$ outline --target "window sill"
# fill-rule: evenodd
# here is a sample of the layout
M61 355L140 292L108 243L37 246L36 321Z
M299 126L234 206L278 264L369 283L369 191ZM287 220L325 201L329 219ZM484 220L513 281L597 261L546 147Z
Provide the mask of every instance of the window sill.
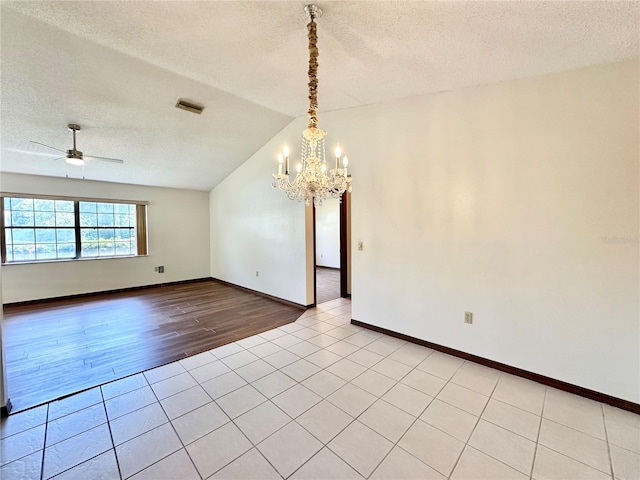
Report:
M17 265L34 265L41 264L58 263L81 262L99 260L129 259L133 258L148 257L148 253L143 255L129 255L102 257L88 257L80 258L58 259L45 260L27 261L15 262L1 263L2 267Z

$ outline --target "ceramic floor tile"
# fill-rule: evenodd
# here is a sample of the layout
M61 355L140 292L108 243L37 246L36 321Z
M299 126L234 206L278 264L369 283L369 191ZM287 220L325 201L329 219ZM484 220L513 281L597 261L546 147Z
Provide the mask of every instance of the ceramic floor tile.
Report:
M358 420L387 439L394 443L398 441L411 425L415 421L415 417L382 400L378 400L361 415Z
M421 420L447 433L460 441L467 442L478 421L477 417L441 401L435 399L427 408L420 417Z
M451 477L452 480L467 480L471 479L478 480L525 480L529 478L528 476L471 447L466 447Z
M330 450L325 447L312 458L299 469L294 474L290 479L299 480L338 479L343 480L363 480L363 477Z
M133 375L116 381L105 384L101 386L103 397L106 400L110 399L117 396L148 386L148 383L145 376L141 373L139 374Z
M234 370L238 369L243 366L253 362L259 359L259 357L247 350L243 350L243 351L233 354L222 359L221 361L231 369ZM255 348L259 348L262 346L254 347Z
M380 355L385 357L392 353L400 347L381 341L383 340L378 339L371 343L365 346L364 349Z
M369 368L385 358L381 355L369 351L365 349L361 349L346 358L365 367Z
M408 386L401 383L396 385L381 398L416 417L420 415L431 402L434 398Z
M229 367L221 361L214 361L201 366L191 370L190 373L193 377L198 383L202 384L210 380L220 376L230 371Z
M132 477L131 480L200 480L200 476L188 455L185 449L181 449L156 463L148 467Z
M249 349L261 344L262 344L268 341L259 335L253 335L253 336L245 338L234 343L246 349ZM284 331L284 327L291 325L296 325L294 324L290 324L279 328Z
M357 333L353 335L344 339L345 342L352 344L361 348L375 341L375 339L363 333Z
M188 371L189 371L217 360L217 358L209 352L205 350L205 352L190 356L184 359L180 360L180 364Z
M397 381L401 380L402 378L412 370L412 367L396 361L389 358L386 358L374 365L371 369L388 377L392 378Z
M271 402L267 401L233 420L236 425L249 439L254 445L259 443L270 435L284 426L291 421L291 418L275 405Z
M305 357L321 349L321 348L316 345L312 344L307 341L303 341L287 349L289 351L300 357Z
M40 425L0 440L0 464L3 465L14 461L18 459L31 454L44 448L45 436L45 425Z
M293 363L282 368L281 371L298 382L300 382L320 371L320 367L304 359L302 359Z
M360 349L360 347L354 345L343 340L343 341L338 342L326 347L326 350L336 354L342 357L346 357L354 353Z
M347 381L351 381L356 377L363 373L366 369L365 367L350 360L346 359L342 359L329 367L326 370L334 374Z
M296 336L290 334L286 334L275 339L271 342L283 348L288 348L304 340Z
M250 383L271 373L275 371L274 367L268 363L262 360L258 360L241 367L236 369L235 372L239 375L246 381Z
M102 402L101 388L97 387L53 402L49 404L48 422L54 420L63 416Z
M149 384L156 383L182 373L186 371L184 367L177 362L173 362L157 368L144 372L144 376L145 376Z
M536 480L611 480L611 475L601 472L573 459L538 444L532 478Z
M482 413L489 399L490 398L478 393L452 383L448 383L440 392L437 396L438 399L476 416L480 416Z
M171 424L165 424L134 438L116 447L116 452L123 480L133 475L182 448L182 445Z
M486 396L491 396L491 395L498 381L498 376L486 376L480 373L477 373L472 370L466 369L463 367L456 371L450 381L456 384L477 392Z
M617 446L615 445L611 445L611 453L614 475L617 480L631 480L640 479L640 454L635 453Z
M216 403L211 402L172 421L173 426L185 446L215 430L230 421L228 417Z
M186 447L188 453L202 477L207 478L252 448L251 444L238 428L232 422L225 425L194 442Z
M312 329L310 328L304 327L298 331L292 332L292 335L297 337L301 339L302 340L307 340L320 334L321 333L317 330Z
M210 396L215 400L244 386L248 383L234 372L228 372L203 383L201 385Z
M252 385L255 388L267 398L271 398L281 393L297 384L295 381L286 375L279 371L276 371L253 382Z
M546 387L537 383L514 376L503 374L500 378L496 387L493 393L492 398L527 411L536 415L540 416L542 412Z
M393 449L374 472L370 478L372 480L447 480L444 476L405 451L398 447L394 447Z
M323 370L308 378L302 382L303 385L322 397L325 397L331 394L346 384L346 381L335 375L325 370Z
M337 339L344 340L351 336L355 333L349 329L341 327L336 327L326 332L326 334L333 337Z
M231 419L233 419L257 406L267 400L260 392L250 385L247 385L243 387L215 400L219 405Z
M283 350L282 347L280 347L271 342L266 342L256 346L248 350L258 357L263 358Z
M434 351L432 349L416 345L410 344L402 347L390 354L389 358L393 360L407 365L413 368L422 362L428 356Z
M373 370L367 370L359 376L353 379L351 383L378 397L382 396L396 384L397 381Z
M418 419L402 438L398 444L402 448L410 453L445 476L449 476L459 457L464 447L464 443L437 429Z
M136 410L150 404L157 402L157 398L150 387L143 387L143 388L136 390L127 393L113 398L105 402L108 418L111 420Z
M258 449L283 477L288 477L322 448L322 444L299 425L295 422L291 422L258 445Z
M353 421L353 418L332 404L326 401L322 401L297 418L297 422L323 443L328 443L332 439L350 423Z
M211 477L211 479L226 480L281 480L282 478L277 472L265 459L256 448L253 448L231 463Z
M640 416L608 405L604 405L604 412L608 438L609 442L613 444L634 452L640 454Z
M452 377L464 362L462 359L439 352L434 352L416 367L420 370L438 377L448 380Z
M280 330L276 329L271 329L273 330L266 331L259 334L259 335L268 340L271 341L277 338L279 338L285 335L286 335L286 333Z
M328 347L328 346L338 342L339 339L329 335L322 333L318 335L311 338L306 341L309 343L311 343L319 347L324 348Z
M599 439L557 423L550 421L545 418L542 422L540 430L539 443L549 448L599 470L606 473L610 472L610 468L608 448L606 442Z
M550 388L548 387L545 402L543 416L548 419L596 437L602 440L606 440L602 404L588 399Z
M44 478L48 478L58 474L88 460L113 448L110 432L107 425L103 424L90 430L65 440L45 449L43 473Z
M282 368L300 359L300 357L292 353L288 350L283 350L267 356L262 359L277 369Z
M414 369L401 380L401 383L408 385L430 396L435 397L442 389L447 382L445 380L417 369Z
M530 474L535 454L536 444L514 433L481 419L469 440L469 445L486 454L504 463L526 475Z
M367 477L371 474L391 449L394 444L383 437L363 424L356 420L346 428L328 444L328 447L341 458L358 471L362 476Z
M0 469L0 478L4 480L23 480L40 479L41 473L43 455L43 451L41 450L20 458L10 463L4 464Z
M294 419L322 400L322 398L301 384L295 386L272 398L273 402L288 415Z
M316 331L321 333L325 333L337 327L331 323L325 322L326 321L321 321L319 322L309 326L308 328L309 328ZM328 319L333 317L327 317L327 319Z
M305 357L306 360L313 363L321 368L325 368L341 360L343 357L326 349L322 349L314 353Z
M147 432L168 422L168 419L159 403L154 403L118 418L110 422L110 425L113 441L116 446L121 444L137 436Z
M278 329L287 333L292 333L300 330L305 328L305 327L294 322L278 327Z
M347 413L354 417L358 416L377 400L375 396L358 387L351 384L347 384L326 398L327 400Z
M160 402L169 419L173 419L178 417L212 401L211 397L206 392L201 386L198 385L194 387L171 396L164 399Z
M46 445L49 446L88 430L107 422L104 404L100 403L49 422L47 426Z
M219 359L221 359L244 350L241 346L236 343L229 343L231 344L224 345L211 350L210 351L213 355Z
M158 399L161 400L170 396L186 390L197 385L196 380L192 377L190 373L186 372L150 385L152 389Z
M487 405L481 417L488 421L520 435L533 441L537 441L541 418L533 414L492 398Z
M53 478L56 480L76 480L80 479L103 480L120 480L120 475L114 450L110 450L106 452L82 463Z
M0 439L10 436L43 424L47 421L47 415L48 405L42 405L42 406L31 409L8 416L0 419Z

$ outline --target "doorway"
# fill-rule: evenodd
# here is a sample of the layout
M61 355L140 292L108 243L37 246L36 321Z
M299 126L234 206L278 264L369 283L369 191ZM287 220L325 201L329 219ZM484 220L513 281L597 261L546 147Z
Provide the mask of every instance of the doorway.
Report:
M333 199L325 200L322 207L314 208L313 216L314 228L314 279L315 301L316 305L341 297L346 298L350 296L350 193L344 193L341 199Z

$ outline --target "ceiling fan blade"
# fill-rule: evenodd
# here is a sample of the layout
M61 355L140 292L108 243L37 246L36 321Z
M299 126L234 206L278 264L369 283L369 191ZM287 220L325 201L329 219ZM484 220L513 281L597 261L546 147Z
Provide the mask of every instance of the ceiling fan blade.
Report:
M56 148L42 143L34 141L29 141L32 143L40 145L57 151L63 153L67 153L66 151L62 150Z
M24 154L34 155L39 156L56 157L58 154L39 152L25 150L8 148L7 151L9 151Z
M123 160L119 159L104 157L103 157L85 155L82 157L86 160L90 161L95 160L114 163L123 164L124 162Z

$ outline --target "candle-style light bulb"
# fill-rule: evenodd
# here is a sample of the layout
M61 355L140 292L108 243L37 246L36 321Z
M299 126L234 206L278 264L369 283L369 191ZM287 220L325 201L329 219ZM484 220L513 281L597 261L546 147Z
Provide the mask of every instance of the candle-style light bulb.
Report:
M299 162L296 166L296 171L299 173L301 173L302 169L302 164L300 163Z
M285 145L282 152L285 159L285 174L288 175L289 173L289 150L286 144Z
M340 157L342 152L340 147L338 145L335 150L335 155L336 157Z
M279 152L278 157L278 174L281 175L282 173L284 158L283 154Z
M336 164L335 168L338 169L339 167L340 155L341 157L342 152L340 147L338 145L335 149Z
M323 174L324 173L326 172L326 164L323 163L321 166L321 170Z
M284 158L285 157L289 157L289 149L286 144L283 149Z
M342 160L344 169L344 175L346 178L347 174L347 169L349 161L347 156L345 155Z

